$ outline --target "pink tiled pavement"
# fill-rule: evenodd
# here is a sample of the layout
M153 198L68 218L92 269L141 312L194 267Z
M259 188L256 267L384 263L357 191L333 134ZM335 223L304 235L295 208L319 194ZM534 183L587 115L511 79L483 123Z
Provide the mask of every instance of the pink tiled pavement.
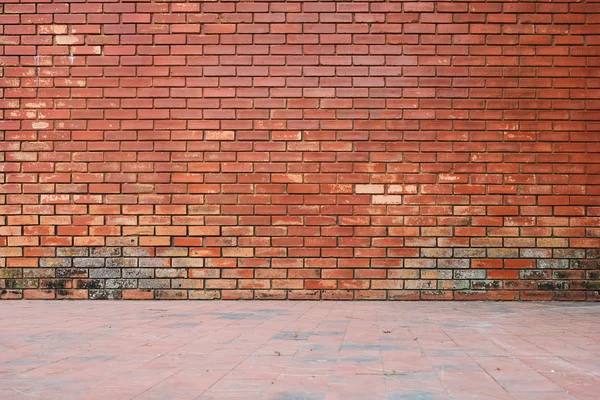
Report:
M600 304L566 303L520 303L284 302L22 302L0 302L0 399L7 399L249 399L535 399L598 399L600 391Z

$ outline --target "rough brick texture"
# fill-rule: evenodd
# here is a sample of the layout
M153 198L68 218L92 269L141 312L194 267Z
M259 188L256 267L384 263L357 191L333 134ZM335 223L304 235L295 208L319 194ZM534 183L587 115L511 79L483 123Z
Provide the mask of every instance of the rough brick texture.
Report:
M381 299L600 300L600 3L591 1L266 1L49 1L1 0L0 9L1 79L0 288L2 298L247 299Z

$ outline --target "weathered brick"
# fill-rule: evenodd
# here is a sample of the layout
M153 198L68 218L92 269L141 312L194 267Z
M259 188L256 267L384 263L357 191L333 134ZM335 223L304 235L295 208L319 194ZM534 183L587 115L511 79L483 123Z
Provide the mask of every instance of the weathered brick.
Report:
M453 253L454 257L461 258L477 258L486 257L487 253L486 254L486 249L468 248L469 249L461 248L454 248Z
M123 256L126 257L150 257L154 254L153 253L152 249L148 248L124 247L126 248L123 248Z
M421 251L421 256L424 257L429 258L448 257L452 257L454 251L450 248L422 248Z
M551 251L550 251L546 249L521 249L520 252L520 257L525 258L547 258L551 257Z
M82 247L58 247L56 250L56 255L59 257L85 257L89 255L89 251L88 248Z
M475 279L479 280L481 279L485 279L487 274L487 271L483 270L454 270L453 275L454 279Z
M441 270L435 269L437 270L422 270L421 273L421 279L434 279L439 280L452 279L452 271L450 270Z
M40 258L39 263L40 267L45 268L67 268L71 267L72 263L72 259L70 258Z
M6 282L5 288L8 289L16 289L37 288L38 286L38 280L34 279L7 279Z
M487 256L491 258L518 258L519 256L519 249L496 248L491 248L487 249Z
M220 297L220 292L216 290L190 290L189 293L189 299L202 300L219 299Z
M66 277L76 278L87 277L88 273L88 269L74 268L57 268L55 271L55 276L58 278L68 278Z
M157 269L155 270L155 274L157 278L187 278L187 272L188 270L184 268L163 268L161 269Z
M86 269L91 268L89 269L102 268L105 266L105 259L103 258L74 258L73 261L73 265L75 268Z
M447 280L443 281L439 281L439 287L443 289L451 289L455 290L462 289L468 289L470 286L470 282L467 280Z
M23 271L20 269L0 269L0 279L12 279L21 278L23 275Z
M106 267L109 268L133 268L137 267L138 262L138 258L107 258L106 261Z
M22 273L23 277L30 278L51 278L57 276L60 269L56 270L52 268L23 268ZM22 270L13 270L11 269L7 271L15 271L20 274ZM2 276L2 269L0 269L0 279Z
M172 266L175 268L200 268L204 266L204 259L202 258L175 258L172 262Z
M536 284L536 288L539 290L548 290L552 291L559 290L567 290L569 287L569 283L565 281L554 280L552 281L537 281Z
M139 288L144 289L152 288L154 289L165 288L169 288L170 286L170 280L168 279L141 279L137 282L139 282Z
M96 268L94 269L90 269L89 272L89 277L92 278L119 278L121 275L121 270L117 269Z
M405 282L405 288L408 289L434 289L438 286L436 280L409 280Z
M600 259L586 259L582 260L571 260L570 264L572 268L579 269L593 269L600 270Z
M133 289L137 288L137 284L138 284L136 279L106 279L105 287L108 289Z
M502 288L502 281L496 280L472 280L471 283L471 288L476 290L485 289L485 290L492 289L497 289Z
M105 283L105 281L101 279L79 279L74 281L74 287L78 288L87 289L99 289L104 287Z
M204 287L204 280L200 279L173 279L172 282L172 287L176 289L203 289Z
M130 268L123 268L122 270L122 274L123 278L153 278L154 276L154 270L152 269Z
M585 258L586 254L585 250L581 249L553 249L553 254L551 255L555 258Z
M441 268L457 269L462 268L469 268L471 263L469 259L438 259L437 262L438 267Z
M122 251L120 247L93 247L92 249L91 247L91 252L90 256L95 257L113 257L120 256Z
M167 258L143 258L138 260L139 268L162 268L169 267L171 263L171 260ZM179 259L174 259L173 262L177 260Z
M120 300L122 297L122 290L96 289L90 289L89 292L89 299L96 300Z
M523 279L545 279L549 277L548 271L542 270L519 270L519 277Z
M437 262L437 260L433 259L406 259L404 262L405 268L436 268Z
M546 259L545 259L539 259L541 260L537 260L537 267L543 269L565 269L569 267L569 260Z

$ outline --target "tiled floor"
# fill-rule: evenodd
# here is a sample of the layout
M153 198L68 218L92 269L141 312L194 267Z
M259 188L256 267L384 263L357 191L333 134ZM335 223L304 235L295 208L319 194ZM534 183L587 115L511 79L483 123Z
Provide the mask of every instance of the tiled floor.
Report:
M0 398L5 399L206 399L515 399L598 399L600 395L600 304L578 303L545 303L265 302L19 302L0 302Z

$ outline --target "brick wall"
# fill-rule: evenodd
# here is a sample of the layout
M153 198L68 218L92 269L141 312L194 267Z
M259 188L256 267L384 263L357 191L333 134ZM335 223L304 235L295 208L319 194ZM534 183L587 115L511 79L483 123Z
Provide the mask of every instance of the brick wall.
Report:
M281 1L34 1L2 0L0 7L0 136L0 289L2 298L247 299L379 299L600 300L600 3L591 1Z

